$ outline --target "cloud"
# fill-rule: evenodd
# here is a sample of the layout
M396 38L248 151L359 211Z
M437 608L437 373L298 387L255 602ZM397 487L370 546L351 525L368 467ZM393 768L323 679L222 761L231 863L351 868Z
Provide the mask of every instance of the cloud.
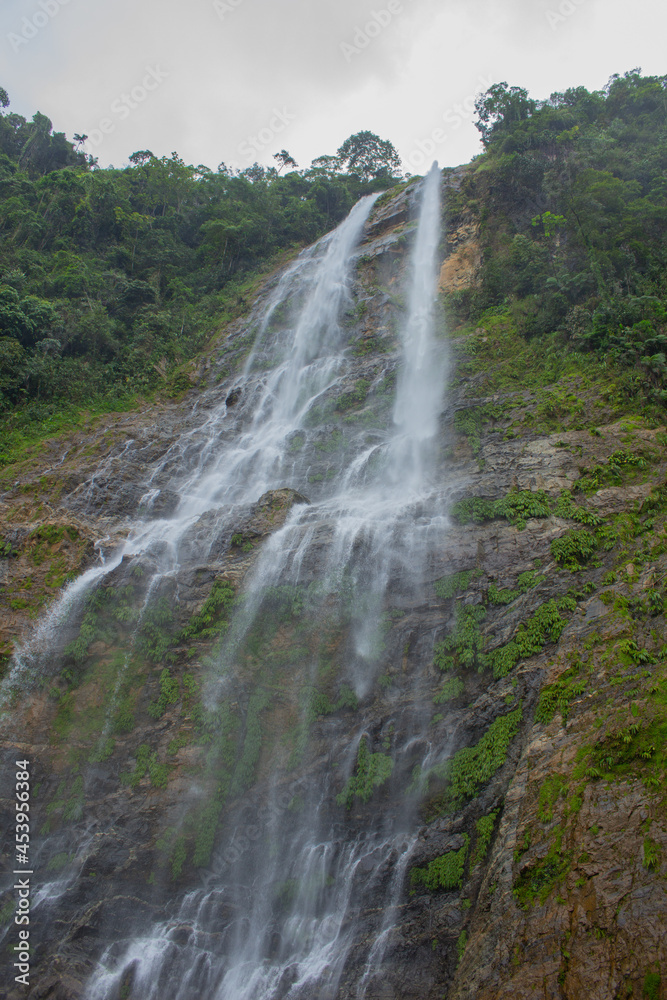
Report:
M576 84L600 88L611 73L641 65L645 72L665 72L661 41L667 27L667 11L650 0L635 0L632 9L622 0L363 0L160 0L23 0L4 0L0 17L0 41L5 51L3 84L10 94L13 109L30 116L37 108L50 117L59 130L103 134L96 151L101 163L121 165L135 149L149 148L159 155L178 151L187 161L216 167L220 161L248 166L248 150L265 164L279 148L286 147L303 166L322 153L332 153L351 133L368 128L395 143L404 158L432 136L450 112L448 133L436 152L444 164L467 161L480 148L471 115L463 115L485 80L525 85L536 98ZM47 4L59 10L16 52L8 40ZM142 81L150 70L163 75L159 86L141 95ZM548 14L564 6L571 11L555 24ZM99 126L105 121L114 127L105 133Z

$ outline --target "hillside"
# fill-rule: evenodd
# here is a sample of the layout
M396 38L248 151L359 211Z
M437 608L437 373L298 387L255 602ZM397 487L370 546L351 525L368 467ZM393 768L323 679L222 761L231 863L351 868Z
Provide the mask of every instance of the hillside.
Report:
M30 759L32 899L30 996L66 1000L274 1000L575 998L665 998L667 726L665 619L667 552L667 432L665 417L665 166L667 122L664 81L631 73L593 95L579 88L537 103L519 88L495 87L477 101L485 152L465 166L402 182L348 207L380 182L332 171L331 188L348 190L323 238L298 253L292 243L317 238L330 224L281 236L221 287L205 291L223 251L208 248L209 271L168 252L164 263L190 276L191 318L249 280L246 299L173 358L172 385L129 409L110 380L110 413L66 406L64 397L9 400L5 419L33 436L13 436L2 473L3 774L3 869L10 873L14 844L14 761ZM108 182L136 193L162 169L154 158L108 174L76 162L20 184L36 186L65 171L91 189ZM97 360L85 339L76 364L115 373L147 317L174 313L167 292L153 303L134 304L114 358ZM210 178L206 183L264 195L271 218L284 185L319 184L295 172L284 177ZM130 234L144 260L141 281L159 290L150 241L161 230L159 211L147 231ZM15 942L13 875L0 898L6 956ZM50 291L45 269L29 292L64 317L70 298ZM50 437L33 414L68 419L77 421ZM8 1000L26 996L24 987L8 982ZM56 267L56 244L39 252Z

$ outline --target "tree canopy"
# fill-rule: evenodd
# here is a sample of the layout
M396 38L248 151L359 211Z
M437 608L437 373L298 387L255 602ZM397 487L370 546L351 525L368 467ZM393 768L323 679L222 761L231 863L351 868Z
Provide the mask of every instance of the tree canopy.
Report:
M450 215L465 211L477 216L482 247L481 285L463 296L458 307L473 318L489 308L510 307L520 330L529 338L557 331L578 349L598 350L634 368L640 389L658 403L667 402L667 120L667 77L643 77L639 70L613 76L603 90L590 92L581 86L552 94L545 100L532 100L525 89L500 82L477 99L477 123L486 150L468 170L460 194L450 199Z
M383 140L370 131L362 131L351 136L343 142L337 151L337 157L340 164L346 167L349 173L358 175L365 180L376 178L394 177L399 171L401 162L400 158L393 144L387 140Z
M102 169L80 149L86 137L76 134L72 144L38 111L30 122L8 111L9 95L0 87L0 414L22 410L39 416L66 400L83 403L129 391L144 391L168 381L246 301L246 287L280 255L306 245L337 224L362 194L393 183L379 168L345 172L338 156L325 157L300 172L287 149L274 154L279 168L254 164L240 172L186 164L176 153L161 157L144 148L129 155L129 167Z

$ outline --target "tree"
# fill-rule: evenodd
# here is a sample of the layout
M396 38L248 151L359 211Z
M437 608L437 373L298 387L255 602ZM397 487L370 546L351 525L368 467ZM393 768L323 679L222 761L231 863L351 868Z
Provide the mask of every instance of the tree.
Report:
M142 166L155 157L151 150L140 150L133 153L129 156L129 162L135 166Z
M362 131L351 136L343 142L337 151L337 157L341 165L346 165L349 173L357 174L366 180L383 176L391 177L400 171L400 158L393 144L387 140L383 140L370 131Z
M278 169L278 174L285 167L292 167L293 169L297 169L298 165L295 159L289 154L287 150L283 149L278 153L273 155L273 158L277 160L280 165Z
M538 106L536 101L529 98L527 89L514 86L510 88L506 81L491 86L487 92L480 95L475 102L475 107L478 117L475 126L481 134L484 146L488 146L493 136L502 131L507 131L519 122L528 119L535 111Z

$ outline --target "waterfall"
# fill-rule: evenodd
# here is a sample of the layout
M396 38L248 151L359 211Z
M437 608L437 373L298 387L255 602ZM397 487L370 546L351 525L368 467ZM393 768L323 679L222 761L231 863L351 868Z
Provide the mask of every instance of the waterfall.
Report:
M403 333L404 366L398 382L394 411L395 433L391 448L390 481L393 488L418 491L423 487L424 479L433 466L431 453L436 437L443 390L444 372L442 363L438 363L434 338L434 307L438 276L437 265L437 248L440 237L439 172L435 163L425 181L418 231L411 264L412 269L408 317Z
M236 384L234 405L220 400L199 424L183 432L152 471L145 493L152 500L166 487L179 498L173 515L138 519L121 547L69 588L50 616L48 627L19 650L7 691L41 663L40 654L84 595L124 562L150 565L143 603L209 551L212 539L232 530L237 512L271 490L287 486L309 495L265 541L244 584L243 598L222 641L215 646L202 694L206 713L233 734L230 705L249 689L241 761L231 768L215 743L209 755L221 790L207 814L226 826L199 885L167 905L151 924L138 927L104 951L87 985L86 1000L116 1000L121 996L151 1000L335 1000L340 996L366 997L389 957L418 824L414 802L405 797L399 809L356 816L354 775L370 754L382 782L407 785L410 771L429 751L423 714L389 695L382 729L371 732L365 713L386 662L401 655L385 651L390 610L399 615L423 598L425 570L445 531L444 488L438 477L438 421L443 405L445 358L435 335L438 249L440 234L440 173L435 163L419 189L420 206L405 284L407 306L400 330L400 362L388 360L356 382L348 332L358 243L377 196L362 199L338 229L301 254L278 281L259 318L255 342ZM248 733L279 690L295 716L289 766L278 739L274 769L262 777L261 794L251 795L246 773L257 759ZM332 416L365 392L377 394L365 417L333 429ZM266 623L278 621L289 648L267 654L261 642ZM186 806L205 797L204 780L194 775ZM298 778L289 767L306 760L306 773ZM289 618L290 600L303 609ZM350 705L362 709L351 723Z
M304 469L291 456L288 443L319 398L336 385L342 374L345 346L340 325L341 314L350 301L351 268L356 245L378 194L362 198L341 225L299 256L295 264L287 270L267 308L250 363L264 343L271 317L282 304L300 303L290 346L266 378L246 373L242 385L240 430L229 445L223 438L229 410L224 399L215 406L203 425L193 432L182 435L153 472L147 488L174 464L179 472L168 485L180 501L174 516L167 518L148 518L137 521L124 544L66 587L64 592L26 643L17 648L7 677L0 687L0 711L6 708L13 693L31 684L53 661L53 651L63 647L58 634L93 588L120 565L124 558L154 557L159 578L178 574L184 537L207 511L216 511L223 519L232 506L251 502L276 484L301 483ZM98 474L94 474L87 488L91 492ZM250 426L243 426L243 417L250 413ZM151 500L161 491L152 489ZM274 334L272 348L280 339Z

